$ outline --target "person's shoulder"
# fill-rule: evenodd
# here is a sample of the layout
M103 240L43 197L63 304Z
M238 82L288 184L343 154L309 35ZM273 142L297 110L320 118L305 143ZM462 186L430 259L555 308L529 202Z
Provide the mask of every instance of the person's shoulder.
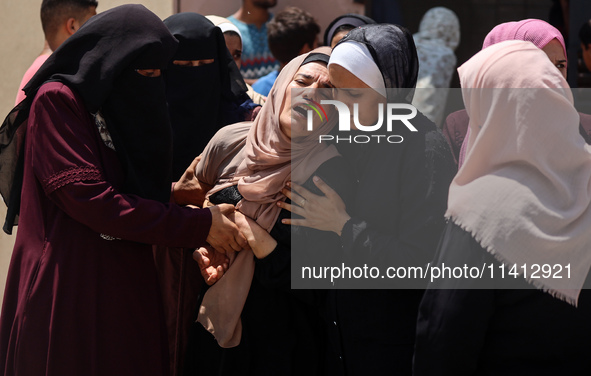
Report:
M214 137L221 138L235 138L229 136L233 136L238 137L246 136L252 125L252 122L239 122L222 127L221 129L217 131Z
M30 68L36 69L35 70L35 71L39 69L51 55L50 53L42 53L35 59Z
M63 106L65 104L77 108L83 107L83 101L72 89L63 83L56 81L53 81L42 84L38 91L33 102L33 108L35 103L48 101L54 104Z
M248 26L249 25L239 20L232 15L226 18L237 27L242 33L242 31L247 29ZM244 34L242 37L244 38Z
M73 90L63 83L55 81L43 83L38 90L32 102L29 114L31 119L36 119L28 122L30 130L42 128L45 132L56 132L66 134L74 132L78 132L81 128L76 125L80 122L92 122L92 116L86 107L83 99Z
M445 137L435 124L419 111L417 111L417 114L414 119L410 120L411 122L417 130L417 132L409 132L407 151L414 153L424 153L428 155L436 154L438 158L451 159L452 155L447 141Z
M252 125L252 122L241 122L239 123L231 124L223 127L215 133L208 144L214 145L218 149L224 149L233 148L234 145L244 142Z
M26 71L22 78L19 86L19 90L16 97L15 101L15 105L18 105L21 101L25 99L25 94L23 90L26 85L36 73L46 60L49 58L50 54L40 54L34 61L31 65Z
M41 54L36 58L28 69L23 77L23 81L27 80L25 81L27 82L23 82L23 87L35 74L39 69L51 55L49 54Z
M252 86L255 91L263 95L267 96L269 93L278 76L279 70L275 70L270 73L258 79Z
M579 112L580 122L580 132L585 140L587 144L591 144L591 115Z
M38 91L38 95L50 93L69 95L75 96L74 92L66 85L64 83L57 81L51 81L45 83L40 86Z
M274 70L266 75L261 77L257 82L258 82L261 80L263 80L263 82L273 82L277 79L279 72L278 68L277 70Z
M460 125L464 126L463 125L467 128L469 121L469 117L466 110L462 109L451 113L447 116L445 123L450 125L451 126Z
M420 111L417 108L417 113L414 118L409 120L417 130L417 132L410 132L413 133L426 134L432 132L438 131L438 129L434 122L432 121Z
M584 129L587 130L591 135L591 115L579 112L580 120L580 122Z
M330 175L334 174L335 175L342 175L341 169L347 170L348 165L346 160L341 155L334 157L327 160L320 165L317 170L317 173L324 173Z
M313 176L318 176L328 185L338 193L344 199L349 199L355 183L355 178L353 175L352 168L342 156L336 156L324 162L318 167Z

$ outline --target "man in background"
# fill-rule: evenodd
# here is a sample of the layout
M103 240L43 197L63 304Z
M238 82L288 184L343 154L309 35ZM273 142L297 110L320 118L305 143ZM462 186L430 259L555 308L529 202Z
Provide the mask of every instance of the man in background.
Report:
M583 60L587 70L591 71L591 19L583 24L579 31L579 36L581 44L582 54Z
M306 53L318 47L318 35L320 31L320 27L311 14L297 7L289 7L278 13L268 24L268 44L271 51L280 64L279 68L262 77L253 85L253 89L262 95L267 96L275 81L281 69L294 58L299 55Z
M277 0L243 0L241 8L238 11L228 18L232 23L238 27L242 37L242 61L241 72L245 80L248 84L252 84L259 78L269 73L278 68L279 64L273 56L269 48L267 41L267 25L273 16L268 10L277 4Z
M62 43L74 33L91 17L96 14L96 9L99 2L92 0L43 0L41 7L41 21L45 39L45 44L43 50L23 76L16 99L15 105L22 101L25 97L23 88L46 60Z

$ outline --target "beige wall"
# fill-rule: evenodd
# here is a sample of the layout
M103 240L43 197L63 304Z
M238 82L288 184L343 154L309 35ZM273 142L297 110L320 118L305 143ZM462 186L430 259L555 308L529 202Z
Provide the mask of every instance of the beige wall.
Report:
M3 27L3 31L0 35L0 44L2 51L0 62L0 71L3 77L0 81L0 117L3 119L13 106L18 87L24 73L43 48L44 39L39 16L41 0L1 0L0 5L0 23ZM6 274L15 236L9 236L0 231L0 300L3 296ZM171 15L173 10L173 0L134 0L133 3L141 3L160 17L165 18ZM101 12L116 6L131 2L122 0L98 0L99 4L97 11ZM4 204L0 202L0 228L4 220L6 209Z
M321 26L321 37L325 29L332 20L341 14L352 13L363 14L364 10L363 5L357 4L350 0L325 0L321 1L317 0L278 0L277 6L272 8L272 12L276 13L287 6L295 6L310 12ZM200 0L176 0L175 3L181 11L187 11L196 12L205 15L213 14L226 17L234 13L242 4L242 0L226 0L222 1Z

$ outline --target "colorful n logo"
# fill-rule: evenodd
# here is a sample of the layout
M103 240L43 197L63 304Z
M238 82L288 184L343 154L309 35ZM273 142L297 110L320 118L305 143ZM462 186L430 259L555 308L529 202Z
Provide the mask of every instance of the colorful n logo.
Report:
M321 121L325 121L327 120L327 116L325 111L321 105L313 100L307 98L303 98L307 101L311 103L312 104L305 103L306 107L307 106L317 114ZM308 113L307 130L312 131L313 129L312 118L313 114L310 110ZM322 114L324 114L324 118L323 120Z

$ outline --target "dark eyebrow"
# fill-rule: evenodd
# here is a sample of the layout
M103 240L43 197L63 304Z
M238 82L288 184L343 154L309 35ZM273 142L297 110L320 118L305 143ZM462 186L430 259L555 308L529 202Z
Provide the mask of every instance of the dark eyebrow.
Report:
M314 77L313 76L302 73L299 73L295 76L301 76L306 79L314 79Z
M299 73L295 75L297 76L295 77L300 76L308 80L313 80L317 79L313 76L303 73ZM318 81L320 85L326 88L334 88L334 86L333 85L329 83L325 83L321 82Z
M565 59L561 59L563 60L558 60L555 62L560 63L564 63L568 61Z

